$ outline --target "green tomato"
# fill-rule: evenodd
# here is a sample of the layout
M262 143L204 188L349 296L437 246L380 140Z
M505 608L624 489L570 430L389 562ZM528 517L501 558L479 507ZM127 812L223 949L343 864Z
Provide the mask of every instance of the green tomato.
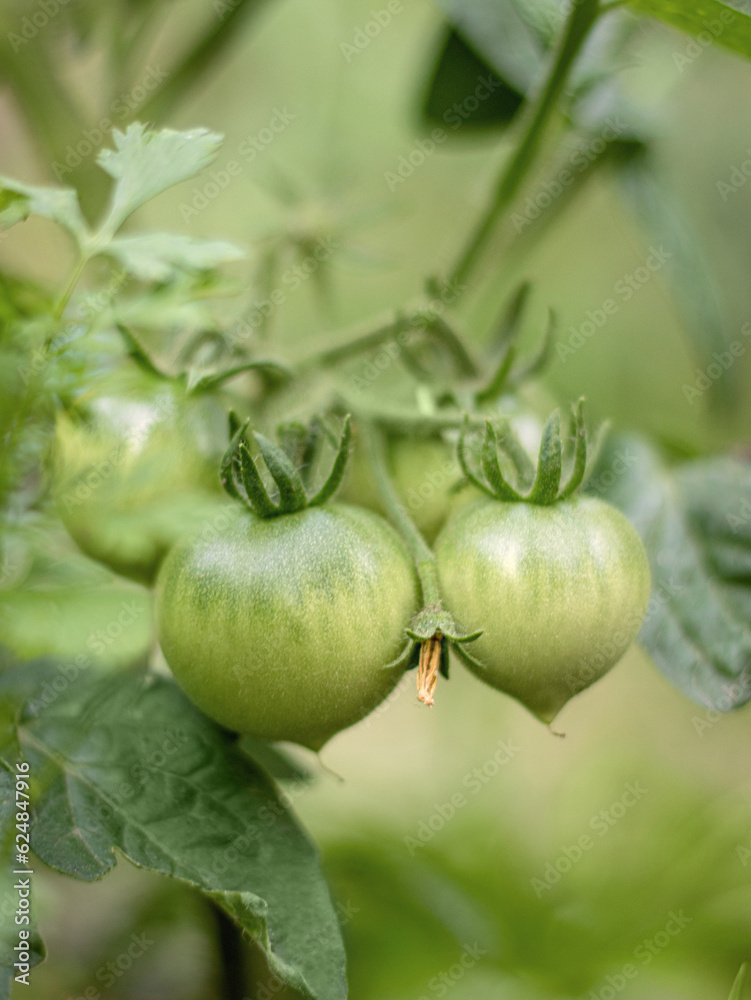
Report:
M638 535L620 512L596 498L580 496L548 506L483 500L457 513L448 523L435 545L441 590L448 608L465 631L483 630L482 636L467 647L467 653L483 664L483 669L466 660L469 667L481 680L521 701L542 720L549 723L571 697L601 677L619 660L638 632L649 599L650 577L647 558Z
M138 372L122 371L78 399L71 415L62 412L57 419L54 459L53 487L60 515L68 531L84 552L122 574L145 583L152 582L160 561L177 538L215 516L222 498L218 472L219 461L226 442L226 414L215 396L187 395L182 385Z
M160 571L157 589L157 618L162 651L177 680L199 707L221 724L246 735L270 741L287 740L318 750L334 734L364 717L386 697L400 679L406 665L394 663L406 648L405 630L418 605L418 588L413 564L400 538L384 520L362 509L336 504L263 520L244 512L237 514L226 529L210 538L205 534L182 541L170 551Z

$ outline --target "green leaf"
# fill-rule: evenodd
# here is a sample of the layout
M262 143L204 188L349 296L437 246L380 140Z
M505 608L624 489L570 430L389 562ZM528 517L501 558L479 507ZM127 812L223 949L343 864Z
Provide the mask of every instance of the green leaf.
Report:
M713 361L713 352L726 350L728 340L725 323L719 304L710 261L706 260L685 209L675 197L650 158L646 146L640 153L616 161L616 174L626 199L650 238L670 253L665 266L666 277L673 290L673 298L701 367ZM712 385L725 400L732 380L725 371L723 377Z
M428 123L459 130L466 128L509 125L524 100L524 94L496 72L455 29L449 28L441 40L440 47L422 105L422 114ZM464 108L464 103L474 92L482 79L486 81L487 98Z
M748 967L748 963L744 963L741 967L735 980L728 1000L742 1000Z
M215 159L223 137L202 128L183 132L166 129L154 132L141 123L132 123L124 133L114 129L112 135L116 149L102 149L97 158L98 164L116 180L109 214L105 227L106 233L113 234L130 214L146 202L174 185L193 177Z
M265 951L272 973L311 1000L342 1000L346 995L344 956L337 919L313 847L283 804L269 778L238 748L234 737L201 715L171 680L140 672L102 680L82 678L71 684L49 706L28 704L19 729L19 739L37 786L32 846L37 855L54 869L83 880L99 879L116 865L115 850L138 866L151 869L195 886L222 905ZM27 664L20 669L32 692L41 686L48 666ZM0 689L15 682L5 674Z
M717 44L747 58L751 58L751 17L716 0L693 0L689 3L684 0L628 0L633 9L658 19L692 36L709 34Z
M494 70L507 87L513 88L518 94L525 94L537 79L542 65L543 52L538 35L530 26L526 18L522 17L514 4L495 0L439 0L439 5L450 23L481 59ZM478 81L475 77L471 88L463 92L457 100L463 101L472 93Z
M652 596L639 639L668 679L688 697L709 708L727 711L751 700L751 465L728 457L701 459L667 469L653 448L637 438L623 437L611 440L599 460L587 489L599 493L629 516L646 546L652 574Z
M200 240L177 234L150 233L131 236L120 236L108 243L104 252L115 257L128 272L141 281L165 283L185 273L199 273L213 270L225 263L242 259L247 254L239 245L224 241Z
M66 661L66 670L104 670L130 663L147 654L153 643L153 597L147 590L116 575L99 564L79 554L61 528L51 519L18 539L18 578L0 586L0 643L22 659L53 655Z
M88 238L88 228L80 208L77 192L70 188L36 187L27 185L8 177L0 176L0 231L26 219L33 214L50 219L68 230L74 237L79 245L83 245Z

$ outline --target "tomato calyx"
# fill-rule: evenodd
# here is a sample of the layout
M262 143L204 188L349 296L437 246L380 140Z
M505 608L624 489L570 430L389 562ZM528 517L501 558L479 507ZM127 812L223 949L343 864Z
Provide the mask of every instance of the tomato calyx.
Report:
M452 617L440 601L421 608L405 633L419 648L417 667L417 699L431 708L434 704L434 693L439 674L448 680L449 674L449 646L456 644L467 644L477 639L483 634L481 629L469 634L461 633Z
M572 409L572 434L574 445L567 481L562 486L563 466L563 448L559 410L554 411L548 419L542 434L536 470L526 453L505 433L500 438L491 421L486 421L485 433L479 456L479 471L473 464L467 441L469 422L465 419L458 446L458 457L465 476L476 486L492 498L506 502L520 502L548 506L572 496L586 480L599 448L600 434L593 448L584 421L584 401L582 397ZM516 481L513 486L502 470L498 457L499 445L510 459L516 471Z
M322 422L315 419L307 430L300 424L289 424L280 428L280 445L276 445L260 433L252 430L251 434L276 489L276 497L269 491L253 456L246 434L249 427L249 419L241 424L234 414L230 413L230 443L222 459L219 477L226 492L235 499L241 501L259 517L266 518L298 512L308 507L320 506L332 497L342 482L349 453L351 438L350 416L346 416L331 469L322 486L316 490L310 484L310 471L327 431Z

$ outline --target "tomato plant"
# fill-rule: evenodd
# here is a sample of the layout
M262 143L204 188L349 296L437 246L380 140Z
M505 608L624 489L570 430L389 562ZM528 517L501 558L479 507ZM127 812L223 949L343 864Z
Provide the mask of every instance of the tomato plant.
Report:
M751 18L740 3L645 0L446 0L373 9L274 3L199 2L7 2L0 16L0 83L13 98L1 105L0 265L0 996L161 997L177 1000L338 1000L375 998L594 997L670 995L742 997L751 925L751 819L743 789L751 663L751 489L745 296L731 285L745 258L746 168L711 157L739 131L735 104L751 52ZM84 918L73 879L97 883L117 865ZM698 65L706 92L671 79ZM332 10L352 30L332 44ZM190 113L223 128L177 127ZM697 156L674 153L688 134ZM560 416L574 396L570 427Z

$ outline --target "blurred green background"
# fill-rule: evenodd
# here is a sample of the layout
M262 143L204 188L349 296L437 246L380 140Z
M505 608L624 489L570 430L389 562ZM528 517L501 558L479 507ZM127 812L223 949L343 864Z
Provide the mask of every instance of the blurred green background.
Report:
M317 780L288 788L296 811L319 846L342 917L353 1000L531 1000L626 997L641 1000L724 1000L741 962L751 957L751 808L748 751L751 723L748 707L718 721L674 691L636 649L606 679L568 705L556 724L566 737L557 739L516 704L484 689L457 665L431 711L416 704L411 674L380 711L333 741L310 766ZM313 281L299 286L275 317L281 351L301 356L338 329L392 307L418 292L426 275L446 270L474 219L506 145L495 134L452 137L392 193L385 177L423 134L417 112L443 21L439 9L424 0L409 0L366 48L347 59L341 48L372 16L373 3L356 0L285 0L263 6L220 66L189 93L167 124L177 127L206 126L227 136L214 170L237 158L244 166L231 186L188 222L184 208L208 178L176 188L139 213L140 225L254 244L281 229L299 225L334 236L337 248L330 265L330 295L322 309ZM639 29L622 85L644 109L670 191L685 204L711 274L718 283L728 341L750 320L751 183L723 200L717 186L749 153L748 106L751 66L711 49L681 69L673 58L687 40L652 24ZM81 997L92 986L110 1000L204 1000L212 995L214 956L200 905L186 891L122 863L114 875L89 887L40 871L36 877L38 913L51 958L32 975L31 1000ZM643 430L690 453L743 445L751 429L751 357L742 357L733 369L738 405L711 407L711 393L690 405L682 388L696 379L697 361L663 274L658 272L574 357L554 359L544 379L551 394L564 400L586 395L594 414L621 429ZM555 307L564 339L647 258L651 241L624 205L614 181L604 174L560 216L541 244L512 259L493 258L495 282L464 318L480 339L494 310L522 277L535 286L527 333L530 348L539 338L548 306ZM71 267L62 235L34 219L0 240L0 264L58 288ZM104 588L118 607L121 588L147 593L85 562L80 586L91 591L68 609L54 595L44 620L65 619L65 653L112 615L89 599ZM0 90L0 172L34 183L54 182L8 89ZM93 107L108 56L104 39L82 58L67 52L70 81ZM108 987L97 971L126 948L133 932L147 934L155 943ZM237 150L281 112L289 123L247 163ZM209 3L180 2L180 30L211 15ZM173 39L167 34L145 66L167 63ZM519 750L491 775L499 740ZM234 268L242 282L252 275L252 263ZM74 558L63 540L60 562ZM271 982L266 996L285 996Z

